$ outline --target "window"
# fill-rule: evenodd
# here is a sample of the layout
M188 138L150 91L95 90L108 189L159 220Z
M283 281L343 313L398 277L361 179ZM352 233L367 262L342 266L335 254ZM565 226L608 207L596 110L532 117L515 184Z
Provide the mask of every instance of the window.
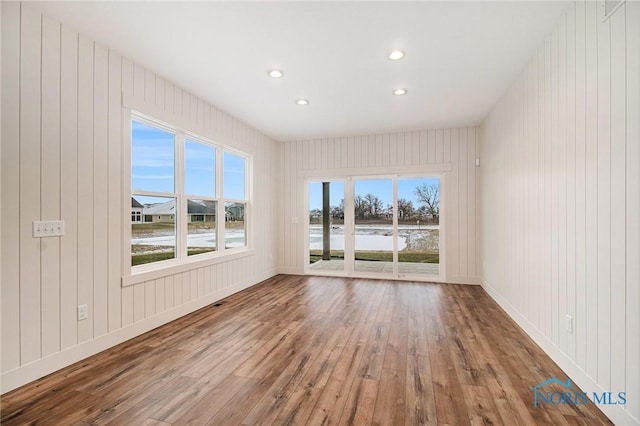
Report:
M248 157L226 150L222 147L146 119L133 116L131 124L131 265L135 266L163 261L174 261L237 249L247 246L246 215L249 203L246 184ZM225 214L217 214L222 205Z
M142 215L141 210L142 212L142 207L138 208L140 209L132 209L131 217L132 223L141 223L142 221Z
M132 205L141 205L141 215L145 215L145 223L133 221L131 225L131 266L176 258L176 224L172 217L176 211L177 195L175 191L175 134L165 130L137 121L132 121L131 167Z
M184 169L185 185L185 192L187 196L187 252L188 256L215 251L217 246L216 223L217 202L216 197L216 149L209 145L189 139L185 143L185 165Z
M245 158L228 152L224 152L224 181L223 192L225 203L225 248L233 248L246 246L246 227L245 223L246 199L245 177L246 173L245 166Z

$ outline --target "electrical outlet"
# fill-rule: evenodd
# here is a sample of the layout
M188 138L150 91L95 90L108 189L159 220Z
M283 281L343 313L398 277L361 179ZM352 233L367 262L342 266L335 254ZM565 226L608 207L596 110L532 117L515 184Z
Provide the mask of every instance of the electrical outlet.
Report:
M79 305L77 308L78 321L84 320L87 319L88 315L88 307L85 303L84 305Z
M568 314L566 314L566 329L567 333L572 334L573 334L573 318Z

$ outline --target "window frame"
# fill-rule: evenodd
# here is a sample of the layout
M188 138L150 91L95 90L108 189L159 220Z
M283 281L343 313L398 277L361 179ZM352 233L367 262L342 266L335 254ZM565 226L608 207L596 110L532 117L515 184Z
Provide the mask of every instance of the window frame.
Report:
M249 199L248 176L251 174L248 172L250 160L248 156L230 148L225 148L221 153L220 158L222 171L221 171L224 176L224 154L228 153L244 159L244 199L227 198L224 192L224 181L220 182L222 212L224 213L224 221L226 227L226 203L245 204L244 215L245 247L249 246ZM225 247L225 250L235 250L242 249L242 247L232 248L226 248L226 241L225 228L222 233L222 241Z
M252 157L248 154L206 137L201 136L189 130L170 124L136 111L128 110L123 115L123 140L125 149L123 151L123 192L129 201L125 206L126 214L123 229L123 286L130 285L157 277L165 276L209 264L213 264L254 254L251 236L251 218L250 214L252 202L251 184L252 174ZM174 220L176 236L175 258L131 266L131 213L130 197L135 195L146 196L171 197L176 199L176 215ZM146 191L134 191L131 178L132 164L132 125L134 121L174 134L174 193ZM186 193L185 176L185 149L187 140L205 145L215 150L215 192L214 197ZM189 256L187 244L188 226L188 200L207 200L216 202L216 250ZM229 201L245 203L245 246L226 249L225 238L225 223L224 204ZM244 176L244 200L225 199L223 194L224 180L224 152L242 157L245 163ZM144 224L144 211L140 215Z

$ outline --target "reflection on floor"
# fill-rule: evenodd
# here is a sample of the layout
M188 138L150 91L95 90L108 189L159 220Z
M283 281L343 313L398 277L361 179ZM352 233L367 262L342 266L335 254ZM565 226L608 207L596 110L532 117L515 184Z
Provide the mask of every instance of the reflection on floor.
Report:
M439 275L439 264L431 263L415 263L403 262L399 264L399 273L410 275ZM355 260L355 272L378 273L393 273L393 263L381 261L365 261ZM321 271L344 271L344 260L340 259L334 259L329 261L321 260L310 265L310 270Z

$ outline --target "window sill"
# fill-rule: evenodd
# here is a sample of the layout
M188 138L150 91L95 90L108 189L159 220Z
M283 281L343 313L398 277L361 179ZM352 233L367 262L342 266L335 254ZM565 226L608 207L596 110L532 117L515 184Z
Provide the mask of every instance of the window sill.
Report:
M190 259L176 264L168 265L158 265L157 268L142 270L144 271L134 272L130 275L122 277L122 287L130 286L147 281L157 279L203 267L251 256L255 255L255 250L246 248L231 253L227 253L203 259Z

